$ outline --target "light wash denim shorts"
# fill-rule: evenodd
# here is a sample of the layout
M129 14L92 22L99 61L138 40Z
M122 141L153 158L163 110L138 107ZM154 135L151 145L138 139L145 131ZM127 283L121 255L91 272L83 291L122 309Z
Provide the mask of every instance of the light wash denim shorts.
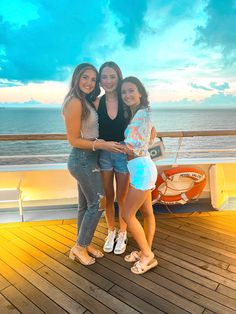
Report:
M101 171L113 171L120 173L127 173L129 172L127 166L127 158L126 154L120 153L116 153L110 152L103 150L100 151L99 160L99 164Z
M149 156L141 156L143 157L138 157L129 161L128 162L128 168L130 175L130 185L137 189L145 191L146 190L154 189L155 187L156 182L157 178L157 170L156 166Z

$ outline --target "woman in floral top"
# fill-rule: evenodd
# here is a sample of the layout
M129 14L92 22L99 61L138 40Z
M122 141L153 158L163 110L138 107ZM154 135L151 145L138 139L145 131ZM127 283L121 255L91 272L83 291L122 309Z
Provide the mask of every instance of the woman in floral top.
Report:
M126 106L128 106L132 115L131 120L125 131L125 143L124 150L128 156L128 167L130 175L130 185L123 211L123 217L127 224L129 230L139 246L140 251L135 251L125 257L126 262L136 262L130 270L136 274L141 274L156 266L158 263L151 248L155 230L155 219L152 206L151 191L154 188L157 177L157 170L155 165L151 159L149 154L148 149L152 135L153 125L151 120L149 104L146 90L140 81L134 77L128 77L123 80L121 86L121 97ZM144 229L136 217L136 213L140 209L144 219Z

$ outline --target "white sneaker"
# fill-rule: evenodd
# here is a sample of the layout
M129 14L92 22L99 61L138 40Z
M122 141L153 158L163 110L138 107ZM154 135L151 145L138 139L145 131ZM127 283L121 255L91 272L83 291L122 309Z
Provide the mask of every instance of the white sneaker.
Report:
M105 240L106 240L103 247L103 251L107 253L108 253L112 252L114 247L116 235L116 229L112 230L108 230L108 235Z
M114 254L118 254L117 255L124 253L126 249L128 239L127 238L127 233L126 231L124 232L119 232L118 236L116 240L116 246L115 244Z

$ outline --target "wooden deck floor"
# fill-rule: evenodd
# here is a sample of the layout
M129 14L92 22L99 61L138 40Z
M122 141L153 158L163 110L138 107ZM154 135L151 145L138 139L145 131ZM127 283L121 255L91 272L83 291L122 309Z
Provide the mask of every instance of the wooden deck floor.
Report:
M130 265L123 260L122 256L107 254L90 267L85 267L68 259L68 251L74 243L76 231L75 221L52 221L33 223L0 224L0 313L46 313L55 314L66 313L129 313L192 313L196 314L200 313L209 314L214 313L231 314L236 313L236 212L218 212L193 215L156 215L158 226L154 242L155 253L159 261L159 265L153 270L141 276L132 274L129 269ZM106 225L102 219L95 234L94 242L97 246L102 247L106 234ZM134 250L136 244L130 237L128 251Z

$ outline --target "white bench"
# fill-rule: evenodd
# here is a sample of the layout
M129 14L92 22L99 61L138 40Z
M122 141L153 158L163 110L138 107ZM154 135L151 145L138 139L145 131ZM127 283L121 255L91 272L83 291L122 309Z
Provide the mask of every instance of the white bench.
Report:
M24 220L23 214L22 199L22 193L20 189L18 188L11 188L7 189L0 188L0 203L18 202L19 210L20 215L22 223Z

